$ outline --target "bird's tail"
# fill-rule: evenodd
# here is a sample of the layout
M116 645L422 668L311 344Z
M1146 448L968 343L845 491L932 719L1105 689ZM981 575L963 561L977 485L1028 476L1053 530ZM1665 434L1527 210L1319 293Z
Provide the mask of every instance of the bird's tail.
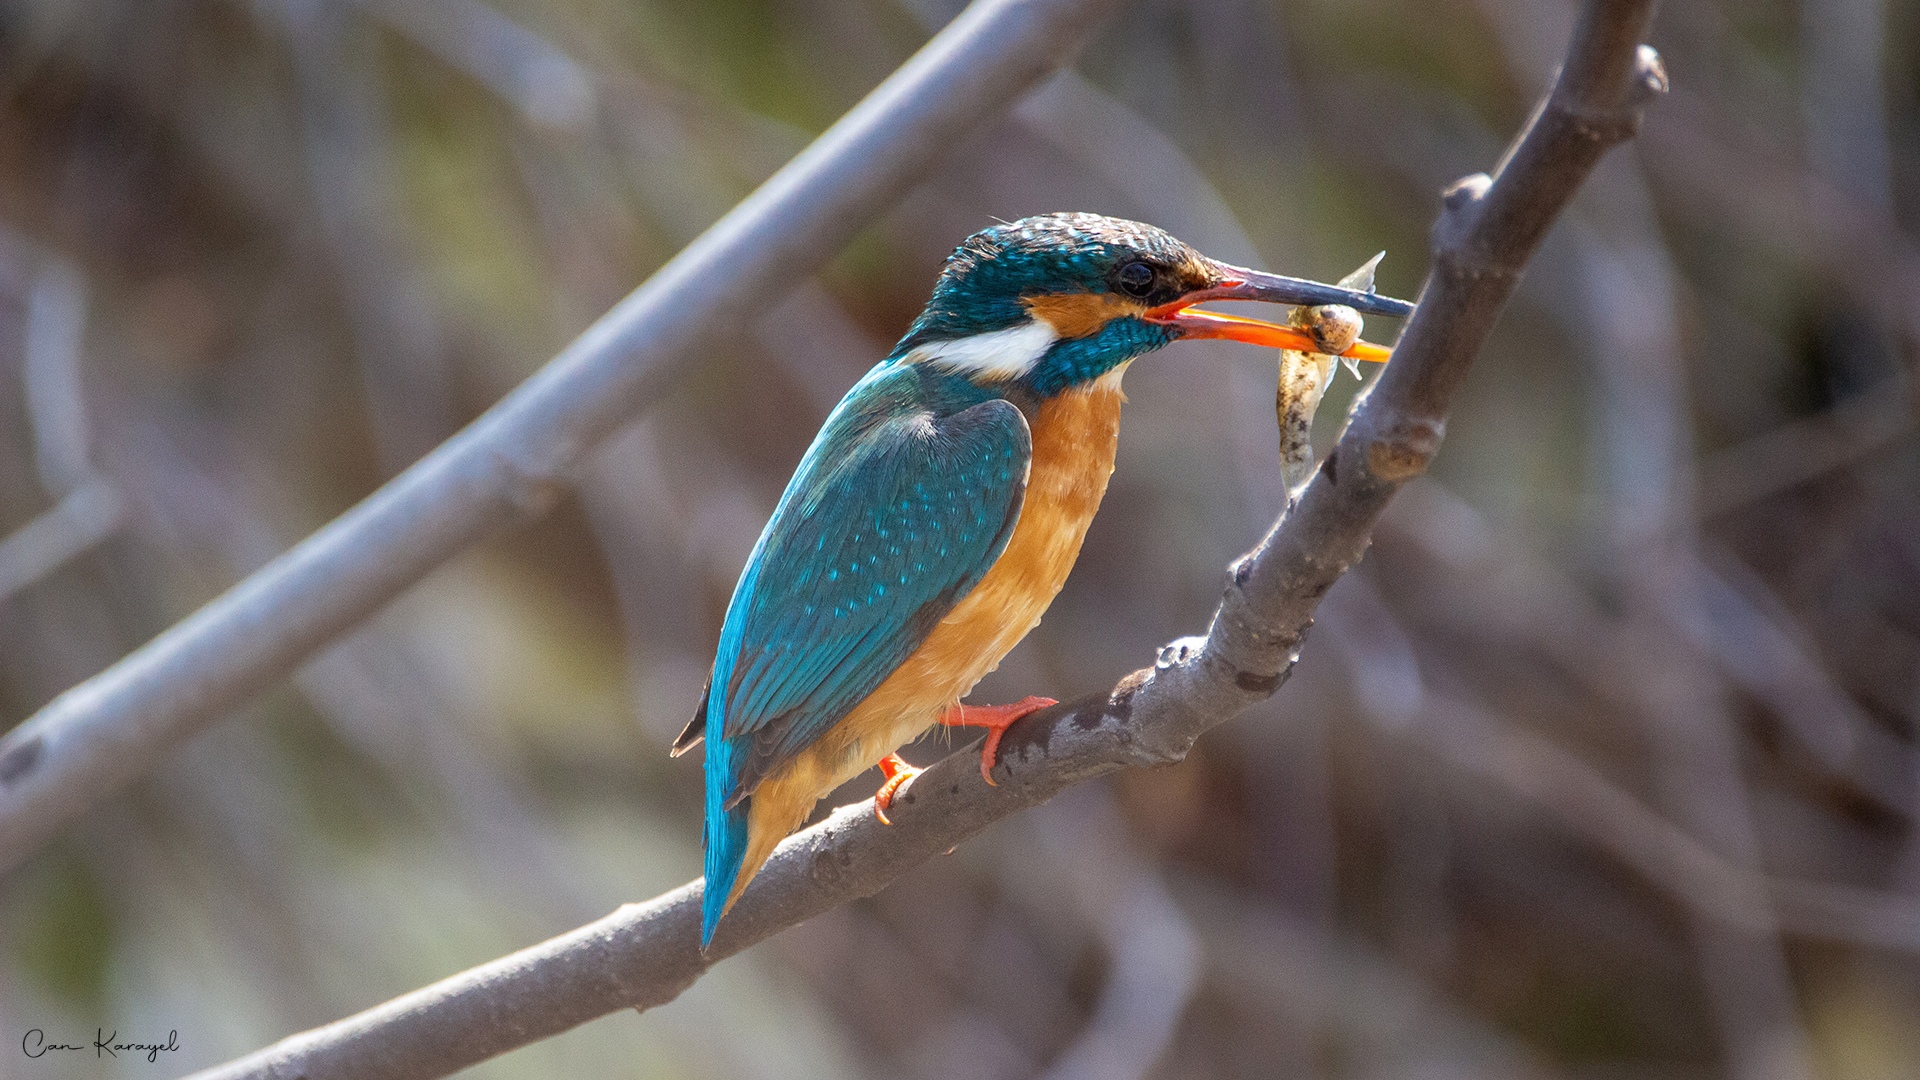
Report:
M705 830L705 886L703 903L702 950L710 945L719 922L730 903L748 844L750 798L730 807L725 805L727 792L722 778L726 770L715 770L709 766ZM717 748L710 742L710 755Z

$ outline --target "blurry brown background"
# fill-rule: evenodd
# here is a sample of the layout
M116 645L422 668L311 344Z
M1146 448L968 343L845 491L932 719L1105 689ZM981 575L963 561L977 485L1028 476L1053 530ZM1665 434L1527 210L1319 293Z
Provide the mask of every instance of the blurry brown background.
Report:
M1670 2L1654 31L1676 88L1557 226L1471 379L1434 473L1396 503L1369 558L1333 591L1292 683L1173 769L1125 774L1012 821L893 886L725 963L669 1008L607 1019L472 1070L482 1077L1499 1077L1897 1080L1920 1074L1920 440L1914 437L1920 308L1920 10L1903 2ZM603 449L561 510L444 567L281 689L199 738L0 883L0 1076L170 1076L217 1062L534 941L698 875L699 763L664 754L693 704L733 579L789 471L832 402L904 330L950 246L993 218L1077 208L1152 220L1218 257L1331 280L1384 247L1383 292L1414 293L1440 186L1493 163L1551 75L1572 7L1514 0L1147 0L1126 6L1078 65L975 143L791 298L737 313L743 333ZM15 723L338 513L502 395L861 96L952 14L943 0L6 0L0 8L0 722ZM1205 624L1224 567L1279 511L1272 355L1236 345L1183 345L1135 365L1117 475L1073 578L1041 627L975 697L1090 692ZM31 1027L77 1042L101 1027L181 1042L161 1063L28 1060L9 1047ZM1318 431L1329 437L1356 384L1342 376Z

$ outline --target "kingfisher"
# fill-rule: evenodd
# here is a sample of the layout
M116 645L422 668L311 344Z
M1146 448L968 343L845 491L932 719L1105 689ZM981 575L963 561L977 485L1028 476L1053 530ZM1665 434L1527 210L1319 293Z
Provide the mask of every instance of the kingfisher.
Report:
M1056 702L1035 696L1007 706L961 705L962 699L1034 628L1067 578L1114 468L1124 372L1135 358L1181 339L1228 339L1311 353L1323 351L1306 329L1195 309L1203 301L1250 300L1297 306L1343 305L1365 313L1405 318L1413 305L1376 294L1219 263L1151 225L1086 213L1057 213L993 225L966 238L947 259L924 309L892 351L848 391L807 449L750 556L728 604L709 681L690 723L672 746L676 757L705 739L705 883L701 947L779 842L802 823L820 798L877 762L886 780L874 800L881 819L915 771L895 751L938 724L986 728L979 768L990 785L1000 737L1015 720ZM1340 355L1352 360L1386 361L1389 349L1357 340Z

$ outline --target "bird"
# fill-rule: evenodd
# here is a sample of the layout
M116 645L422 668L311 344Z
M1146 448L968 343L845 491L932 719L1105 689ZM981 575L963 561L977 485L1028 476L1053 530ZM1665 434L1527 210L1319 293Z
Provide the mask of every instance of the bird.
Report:
M673 756L706 741L702 950L707 949L723 917L781 840L801 825L821 797L878 762L886 780L874 801L883 822L893 799L917 771L895 752L938 724L987 728L979 768L990 785L1000 737L1014 721L1056 702L1039 696L1001 707L960 703L1036 625L1067 578L1114 468L1124 373L1134 359L1179 340L1213 338L1315 352L1308 331L1194 307L1216 299L1347 306L1359 312L1405 318L1413 305L1374 293L1271 274L1217 262L1153 225L1087 213L1054 213L994 224L964 239L944 263L925 308L887 356L856 382L827 418L795 470L745 565L726 609L710 677ZM1385 362L1389 349L1358 340L1342 356Z

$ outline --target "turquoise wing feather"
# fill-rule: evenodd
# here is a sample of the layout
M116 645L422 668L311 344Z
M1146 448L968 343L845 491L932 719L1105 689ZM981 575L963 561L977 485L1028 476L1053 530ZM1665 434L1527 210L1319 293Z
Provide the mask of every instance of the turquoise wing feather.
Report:
M728 610L706 711L710 782L709 796L728 808L742 800L769 772L808 746L876 688L980 579L1006 546L1023 500L1032 446L1026 420L1012 403L994 397L944 415L928 404L919 373L883 367L850 392L807 454L750 559Z
M915 651L958 600L973 588L1002 553L1021 511L1031 457L1031 432L1018 408L959 379L942 379L910 366L884 363L862 379L836 408L806 454L749 559L729 605L707 694L675 752L689 747L702 729L707 743L703 947L710 944L740 871L749 837L746 798L768 774L828 731Z

